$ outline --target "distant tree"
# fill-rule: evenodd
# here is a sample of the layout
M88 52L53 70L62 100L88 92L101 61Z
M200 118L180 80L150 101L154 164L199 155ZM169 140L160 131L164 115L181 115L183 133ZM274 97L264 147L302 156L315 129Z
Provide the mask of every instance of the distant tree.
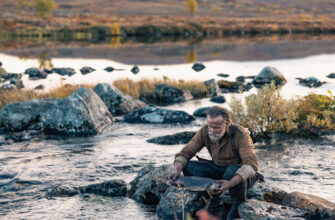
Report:
M197 1L195 0L186 0L185 2L185 6L186 8L191 14L193 16L197 9Z
M117 36L121 34L121 30L119 24L117 23L112 23L114 24L110 25L110 31L112 36L116 36L117 34Z
M41 17L42 18L44 18L46 15L48 13L54 8L56 7L54 0L35 0L35 4L34 6L37 12L37 15Z
M40 69L50 69L54 67L54 65L52 63L51 59L48 55L48 52L46 51L42 51L39 56L39 61L40 65L39 66Z
M185 62L188 63L194 63L197 59L197 54L196 50L192 48L192 49L186 52L185 57Z
M28 6L28 4L27 0L17 0L17 7L20 9L22 9L26 6Z

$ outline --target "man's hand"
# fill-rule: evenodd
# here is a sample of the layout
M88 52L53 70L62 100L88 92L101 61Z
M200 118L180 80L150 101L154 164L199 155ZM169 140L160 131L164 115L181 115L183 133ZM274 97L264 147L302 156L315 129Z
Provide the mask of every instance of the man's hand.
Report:
M219 187L218 190L220 191L224 191L235 186L241 182L242 180L242 179L239 175L235 175L231 180L217 180L216 183L219 183Z
M168 178L171 180L175 181L180 175L181 172L183 168L183 166L181 162L176 161L174 164L174 171L171 173L170 173Z

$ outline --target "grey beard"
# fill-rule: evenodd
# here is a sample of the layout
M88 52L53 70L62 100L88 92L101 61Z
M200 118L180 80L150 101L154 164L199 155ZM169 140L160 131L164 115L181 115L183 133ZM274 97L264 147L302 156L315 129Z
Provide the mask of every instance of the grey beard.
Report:
M210 141L215 142L217 142L223 137L224 133L220 133L222 134L208 134L209 136Z

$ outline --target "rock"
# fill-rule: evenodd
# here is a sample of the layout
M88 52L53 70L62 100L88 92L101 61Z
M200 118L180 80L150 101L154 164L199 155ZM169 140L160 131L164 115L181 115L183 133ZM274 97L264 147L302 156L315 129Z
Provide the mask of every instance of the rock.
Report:
M12 91L16 89L17 89L15 85L9 84L3 84L0 88L2 90L8 91Z
M37 86L33 89L36 90L41 90L45 89L45 86L42 84L41 84Z
M90 186L79 187L80 192L83 193L92 193L101 195L106 196L126 196L127 194L127 186L125 181L121 180L112 180L106 182L94 184L88 185Z
M200 192L195 192L187 191L173 187L169 187L162 197L157 207L156 215L161 219L167 219L165 220L174 219L186 219L186 214L188 213L192 216L194 216L195 212L201 209L204 205L203 199L201 201L202 193Z
M140 170L135 178L135 179L130 182L130 186L131 186L128 192L128 197L133 197L133 196L136 191L136 189L137 185L142 177L150 172L154 169L156 168L151 165L147 165L149 166L144 167Z
M207 117L207 111L211 108L209 107L203 107L201 108L200 108L193 112L193 115L197 117Z
M245 82L245 77L243 76L238 76L237 78L236 76L236 81L243 83Z
M191 68L197 72L202 71L204 68L205 70L205 65L204 65L201 63L196 63L192 66L193 67Z
M167 181L168 175L172 172L173 168L172 164L168 165L163 165L159 167L154 169L149 171L145 170L143 172L144 175L132 181L132 187L130 197L136 201L142 203L150 205L158 204L162 196L168 188Z
M227 74L220 73L218 74L217 75L217 76L226 78L230 76Z
M48 69L44 69L43 71L48 74L52 74L54 72L52 70Z
M76 195L80 193L79 189L75 187L66 186L62 185L57 185L52 187L46 191L46 196L47 198L60 197L70 197Z
M216 97L212 97L210 100L211 102L218 103L225 103L226 101L225 97L223 96L214 96Z
M43 71L37 68L32 68L34 67L30 68L29 68L25 70L25 74L28 74L29 75L29 79L34 80L43 79L47 78L47 73L46 73Z
M6 135L5 140L10 140L16 143L20 142L29 141L30 141L35 138L41 136L41 131L24 131L20 132L10 133Z
M215 81L215 79L209 79L211 80L204 81L204 84L207 88L207 94L209 94L213 96L218 96L216 95L221 94L221 90L218 87Z
M299 83L300 85L312 88L316 88L321 86L327 82L322 82L315 77L309 77L304 79L300 78L295 78L299 80Z
M52 71L60 75L64 76L68 75L66 76L71 76L77 73L75 71L73 68L53 68Z
M327 76L327 77L333 79L335 79L335 73L332 73Z
M113 67L106 67L104 70L108 72L111 72L115 70Z
M132 112L125 116L124 121L130 123L164 123L183 124L189 123L192 121L196 119L192 116L183 111L178 111L159 108L154 107L150 106L151 107L146 107L138 109Z
M110 112L111 112L113 116L123 115L128 113L136 109L146 106L146 104L140 100L136 100L129 96L123 93L115 87L110 85L106 83L100 83L94 88L94 92L98 95L105 104Z
M2 77L5 81L8 80L16 79L20 79L22 78L22 74L12 73L6 73L2 75Z
M136 64L131 70L131 72L135 74L139 73L140 70L138 66Z
M15 87L19 89L25 88L24 87L24 85L22 80L20 79L12 79L10 80L10 84L17 86Z
M255 87L260 88L264 85L266 84L270 84L272 80L273 81L275 82L275 85L284 85L286 82L286 80L282 73L277 70L276 68L269 66L267 66L256 76L252 82L255 86Z
M271 186L265 182L257 182L252 188L248 189L247 194L247 198L250 199L252 198L255 199L262 201L264 201L281 205L283 200L283 199L287 194L286 192L275 187Z
M163 136L154 138L147 140L147 142L162 145L171 145L182 144L186 144L192 139L196 132L182 132L176 134Z
M41 114L47 112L59 99L37 99L24 102L18 102L9 104L4 107L0 110L0 117L2 118L5 129L11 131L21 131L26 129L33 124L38 123L40 118Z
M81 75L85 75L95 71L95 69L87 66L83 67L80 69L80 72L83 74Z
M243 219L257 220L262 219L280 219L284 220L288 219L295 220L303 220L304 218L304 212L301 210L294 209L292 208L279 205L253 199L249 200L248 200L240 205L238 210L239 216Z
M141 93L140 98L141 100L145 100L150 103L163 105L167 105L186 101L186 99L183 91L175 87L164 84L160 84L156 86L154 93L147 92Z
M307 216L310 218L315 219L319 218L317 219L335 218L335 203L333 203L329 201L319 197L318 196L310 195L298 192L292 192L285 196L283 200L282 204L288 206L304 210L307 212Z
M248 91L252 88L252 84L250 83L243 84L242 82L236 81L238 82L233 82L225 80L219 80L218 83L219 88L220 88L222 93L239 93L241 88L243 92L244 91Z
M81 87L75 92L71 95L66 98L61 100L53 105L49 111L42 115L42 120L45 125L45 131L48 133L72 134L81 135L92 135L100 133L105 127L112 123L113 119L111 114L106 106L103 102L98 95L88 88Z

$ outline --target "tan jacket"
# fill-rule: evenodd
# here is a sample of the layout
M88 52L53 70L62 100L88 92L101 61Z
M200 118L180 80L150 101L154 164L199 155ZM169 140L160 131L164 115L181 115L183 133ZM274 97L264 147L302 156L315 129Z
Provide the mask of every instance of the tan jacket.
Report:
M250 136L248 132L242 126L236 125L237 129L234 135L234 140L235 146L239 153L241 158L241 162L239 159L234 153L231 146L231 140L232 126L227 126L226 132L224 136L220 141L216 143L210 142L210 149L208 149L208 126L206 125L201 128L195 135L192 139L180 152L176 154L175 161L179 161L185 166L190 159L205 146L206 146L212 158L214 163L219 166L223 166L235 164L249 165L253 168L254 172L258 172L258 161L256 156L255 151L254 145Z

